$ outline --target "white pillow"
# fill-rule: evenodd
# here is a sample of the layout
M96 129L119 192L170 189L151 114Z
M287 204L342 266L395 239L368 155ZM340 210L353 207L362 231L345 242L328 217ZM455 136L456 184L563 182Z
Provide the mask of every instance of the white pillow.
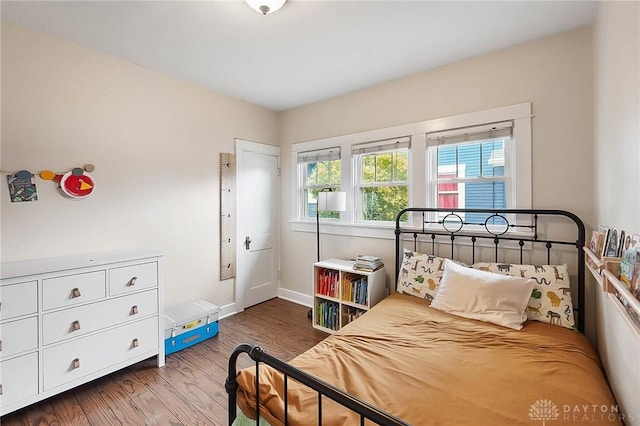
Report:
M438 290L431 305L434 308L466 318L488 322L518 330L522 329L522 324L527 318L526 309L535 281L530 279L502 275L461 266L450 260L445 259L443 276Z

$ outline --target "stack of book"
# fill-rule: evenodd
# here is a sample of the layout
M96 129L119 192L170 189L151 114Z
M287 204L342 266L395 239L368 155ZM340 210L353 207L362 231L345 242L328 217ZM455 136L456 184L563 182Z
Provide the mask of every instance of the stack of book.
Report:
M376 270L384 266L381 258L374 256L362 255L358 255L355 262L353 267L355 270L359 270L371 272Z

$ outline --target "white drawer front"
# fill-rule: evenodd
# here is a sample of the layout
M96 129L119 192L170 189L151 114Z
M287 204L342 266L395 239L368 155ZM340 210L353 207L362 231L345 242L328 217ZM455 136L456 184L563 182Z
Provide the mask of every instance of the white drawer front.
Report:
M92 335L53 347L45 349L43 353L44 375L44 389L49 390L63 384L83 377L141 354L152 351L157 351L159 347L158 324L158 317L152 317L141 321L129 324L101 333Z
M0 396L0 408L15 403L23 399L34 396L38 394L38 353L36 352L12 359L4 361L0 363L0 369L1 373L0 382L2 386L2 393Z
M158 269L157 262L150 262L142 264L118 268L114 268L109 271L109 294L112 296L147 288L158 286Z
M37 281L30 281L16 284L2 286L0 289L0 320L5 320L16 317L29 314L36 313L38 308L37 303Z
M0 358L5 358L21 352L38 348L38 321L37 317L32 317L21 320L3 323L0 327Z
M154 289L145 292L131 294L125 296L59 311L43 314L43 344L48 345L69 338L79 336L111 326L117 325L153 314L158 314L158 291Z
M103 270L94 272L84 273L53 278L43 280L43 309L45 310L58 308L101 299L106 296L106 271Z

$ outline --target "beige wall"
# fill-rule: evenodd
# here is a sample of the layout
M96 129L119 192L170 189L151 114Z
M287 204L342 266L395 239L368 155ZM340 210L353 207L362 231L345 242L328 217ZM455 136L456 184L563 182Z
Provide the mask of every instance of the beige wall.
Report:
M594 154L596 219L598 223L616 226L634 233L640 233L640 175L637 168L640 163L640 2L615 2L601 2L594 28ZM598 341L600 354L607 371L612 388L625 413L635 418L627 423L640 425L640 332L634 331L620 311L612 297L598 292Z
M3 171L29 170L34 173L47 169L62 173L90 162L95 165L96 192L84 200L67 199L60 195L54 183L36 178L39 201L31 203L10 203L6 183L0 184L2 261L134 247L154 248L166 253L165 305L204 298L222 306L234 302L233 280L219 281L218 221L219 217L219 152L234 152L234 137L277 145L279 124L276 113L61 40L2 23L2 125L1 167Z
M590 228L602 222L640 233L640 178L634 167L640 163L639 2L603 2L598 15L593 36L590 28L578 29L278 114L69 43L5 23L2 27L2 92L1 169L6 171L51 169L60 173L87 163L95 164L96 193L83 201L63 198L52 183L36 178L39 202L10 204L6 184L0 184L1 212L1 257L3 261L132 247L150 247L166 252L166 305L202 297L224 306L233 302L233 280L219 282L218 216L219 152L234 152L234 137L277 145L282 138L282 182L281 285L286 294L310 295L311 265L315 258L315 233L291 232L289 223L291 174L289 152L292 143L329 137L525 102L533 104L533 206L537 208L562 208L576 212ZM625 395L640 395L640 344L607 296L594 290L592 282L589 293L597 298L600 349L617 397L627 413L640 415L638 400ZM382 255L390 271L393 267L392 240L324 236L323 257L347 258L363 252Z
M282 114L282 154L284 159L294 143L455 115L531 101L533 109L533 208L560 208L576 212L589 226L594 224L593 186L590 168L593 159L592 130L592 36L590 27L576 30L471 59L322 102L288 111ZM281 288L308 295L311 291L311 265L315 259L315 233L292 232L285 212L290 212L290 195L291 164L286 159L283 163L282 242ZM322 240L323 257L349 258L361 253L381 255L390 272L394 268L393 241L325 235ZM389 229L389 238L393 238L393 232Z

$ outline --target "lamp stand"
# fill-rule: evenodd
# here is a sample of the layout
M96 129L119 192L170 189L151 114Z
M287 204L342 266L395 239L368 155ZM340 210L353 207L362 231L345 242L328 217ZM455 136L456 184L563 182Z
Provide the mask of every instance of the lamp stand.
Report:
M317 262L320 262L320 237L319 218L319 212L317 208L316 209L316 224L317 244Z

